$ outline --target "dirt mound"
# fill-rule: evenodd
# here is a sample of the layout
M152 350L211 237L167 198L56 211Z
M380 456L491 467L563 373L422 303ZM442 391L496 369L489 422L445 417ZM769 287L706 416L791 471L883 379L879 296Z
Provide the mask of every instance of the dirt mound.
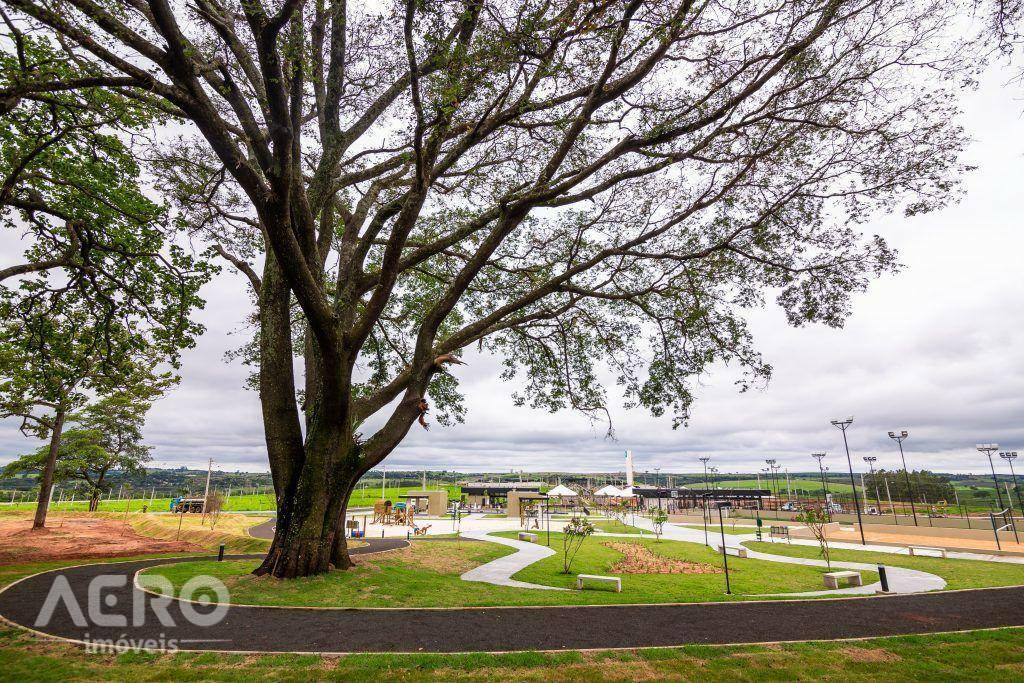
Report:
M48 519L46 528L39 530L31 530L32 518L25 517L14 519L0 519L0 565L50 560L117 557L143 554L193 552L203 550L198 546L185 542L157 540L139 535L118 520L90 518L66 518L52 517Z
M691 562L663 556L655 554L645 546L638 543L613 542L609 541L601 544L623 554L624 558L615 564L612 568L613 573L630 574L713 574L722 573L721 569L705 563Z

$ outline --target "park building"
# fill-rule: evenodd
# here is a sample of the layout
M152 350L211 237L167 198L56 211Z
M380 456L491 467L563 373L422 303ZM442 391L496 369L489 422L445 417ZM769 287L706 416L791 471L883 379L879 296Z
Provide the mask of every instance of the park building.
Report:
M670 513L681 512L695 508L702 509L706 506L714 509L719 503L727 503L734 508L763 509L765 500L771 497L771 491L756 489L713 489L678 487L671 488L663 487L634 487L632 491L636 499L638 508L645 510L660 508Z
M547 486L542 482L469 482L461 486L461 494L471 510L496 509L507 509L511 492L514 499L521 499L530 495L541 497L541 488Z

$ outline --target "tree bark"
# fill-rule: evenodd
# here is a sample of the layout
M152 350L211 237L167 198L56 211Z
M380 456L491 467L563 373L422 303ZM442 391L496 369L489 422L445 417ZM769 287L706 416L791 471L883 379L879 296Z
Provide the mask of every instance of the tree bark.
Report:
M58 409L55 414L51 432L48 456L42 473L40 485L40 491L32 529L41 529L45 526L53 479L62 433L65 416L64 409Z
M294 478L284 495L278 495L278 510L275 534L270 550L261 565L253 573L257 575L271 575L278 578L291 578L323 574L335 568L347 569L352 566L344 536L344 521L348 498L361 474L353 466L358 448L350 443L339 448L333 440L321 444L315 436L306 446L304 467L294 469Z

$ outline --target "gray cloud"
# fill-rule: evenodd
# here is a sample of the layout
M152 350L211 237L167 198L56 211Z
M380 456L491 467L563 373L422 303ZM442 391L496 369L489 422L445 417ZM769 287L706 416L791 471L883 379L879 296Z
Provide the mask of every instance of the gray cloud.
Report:
M388 461L388 467L506 471L514 469L591 471L620 469L623 448L633 449L639 470L698 471L697 455L709 455L722 471L752 471L772 456L792 470L810 470L812 450L826 450L835 469L845 460L841 436L828 419L853 414L856 419L849 435L857 467L862 455L877 455L880 466L895 467L899 455L885 433L889 428L908 427L907 456L913 466L949 471L983 472L988 463L974 449L975 442L995 440L1007 448L1024 449L1024 340L1019 332L1024 306L1021 266L1024 239L1019 220L1019 182L1023 172L1021 102L997 72L978 93L965 97L966 126L976 140L967 154L980 169L967 179L967 196L961 204L921 217L883 216L865 229L884 236L901 251L906 270L876 283L855 302L854 315L844 329L790 328L774 306L751 312L750 322L760 349L776 370L769 386L739 395L732 385L735 370L719 367L703 379L689 428L672 431L669 421L611 405L617 441L604 439L604 426L572 413L552 414L511 406L510 387L497 379L499 359L469 355L470 366L458 369L469 408L467 423L450 428L414 429ZM197 348L185 354L182 386L153 409L145 434L159 464L200 466L211 456L225 469L267 469L257 395L241 388L247 370L221 361L224 351L242 341L237 332L250 308L242 280L227 274L204 291L209 303L200 316L209 329ZM16 422L0 422L0 463L37 445L18 434ZM3 247L12 248L11 236L3 236Z

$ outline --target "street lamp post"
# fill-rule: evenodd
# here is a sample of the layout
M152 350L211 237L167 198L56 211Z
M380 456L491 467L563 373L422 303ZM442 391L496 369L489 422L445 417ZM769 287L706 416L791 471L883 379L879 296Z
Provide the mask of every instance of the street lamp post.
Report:
M831 424L841 430L843 434L844 446L847 454L849 473L853 494L853 499L856 511L859 528L863 546L866 544L860 506L856 484L852 468L852 461L849 450L846 431L853 422L853 418L849 417L841 420L832 420Z
M1005 510L998 482L997 476L994 469L994 465L992 459L992 453L998 451L999 447L998 444L992 443L987 444L977 444L976 448L978 451L986 454L989 460L998 502L1000 510Z
M660 511L662 509L661 498L660 473L660 467L655 467L656 476L655 479L655 484L657 492L658 498L658 506Z
M817 460L822 483L822 489L827 515L830 523L832 521L831 516L831 511L828 498L828 490L822 462L823 458L826 457L826 453L822 452L818 452L810 454Z
M1017 483L1015 472L1013 466L1013 460L1017 458L1018 454L1015 450L1012 452L1001 452L999 456L1007 461L1011 470L1011 474L1015 493L1018 499L1018 510L1020 514L1024 515L1024 502L1022 502L1020 490Z
M868 463L875 494L876 504L876 510L880 516L881 512L881 508L879 490L877 484L877 480L873 466L873 462L877 461L877 457L873 456L864 456L863 460Z
M908 495L910 496L912 512L915 526L919 526L916 514L915 497L911 484L902 446L902 441L909 437L908 431L904 430L897 431L891 431L887 432L889 437L898 443L905 476L905 481L907 488Z

